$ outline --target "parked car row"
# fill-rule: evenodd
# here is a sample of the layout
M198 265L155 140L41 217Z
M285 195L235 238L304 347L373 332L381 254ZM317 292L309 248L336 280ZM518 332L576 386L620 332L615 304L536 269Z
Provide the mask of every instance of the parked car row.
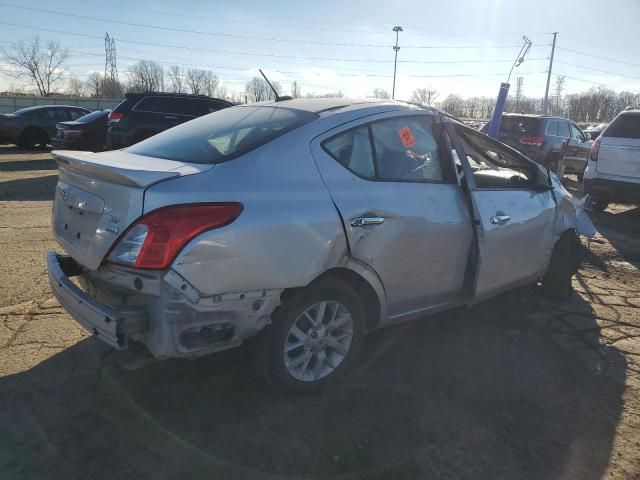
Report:
M129 146L156 134L192 119L232 106L229 101L196 95L148 92L127 94L125 100L115 107L113 111L105 110L93 112L81 107L58 105L29 107L10 114L0 115L0 143L13 143L23 148L31 149L42 148L48 145L58 149L98 151L123 148Z

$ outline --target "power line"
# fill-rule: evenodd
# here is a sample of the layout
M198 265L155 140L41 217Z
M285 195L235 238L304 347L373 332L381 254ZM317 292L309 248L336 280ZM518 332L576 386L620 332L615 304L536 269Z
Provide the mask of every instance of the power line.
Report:
M591 57L605 60L613 62L632 66L636 67L640 67L640 64L633 63L622 60L616 59L611 58L580 51L566 48L562 47L556 47L557 49L565 51Z
M160 47L167 48L172 48L212 53L221 53L233 55L253 56L273 58L280 58L300 60L312 60L366 63L393 63L393 60L368 59L336 57L320 57L287 55L218 49L211 49L181 45L152 42L124 39L119 38L118 42ZM412 60L399 60L398 63L429 64L447 64L470 63L480 64L487 63L510 63L512 59L496 59L494 60L452 60L434 61ZM8 22L0 22L0 24L15 26L23 28L42 30L71 35L93 38L104 38L97 35L84 34L73 32L22 25ZM546 60L546 58L533 58L528 61L539 61Z
M637 79L635 80L640 80L640 77L631 76L605 70L593 68L587 66L560 61L558 59L557 63L561 64L594 71L618 76L628 78Z
M287 43L332 46L366 47L379 48L389 48L391 45L338 42L324 42L314 41L252 36L206 31L187 29L130 22L86 15L61 12L33 7L4 3L0 3L0 6L36 11L50 14L91 20L137 27L177 32L233 38L250 39L254 40L282 42ZM436 48L443 49L471 49L494 48L519 48L519 45L502 45L480 46L476 45L468 46L464 45L458 46L446 46L419 45L415 46L406 46L403 48L409 48L432 49ZM40 28L38 27L28 27L31 28Z

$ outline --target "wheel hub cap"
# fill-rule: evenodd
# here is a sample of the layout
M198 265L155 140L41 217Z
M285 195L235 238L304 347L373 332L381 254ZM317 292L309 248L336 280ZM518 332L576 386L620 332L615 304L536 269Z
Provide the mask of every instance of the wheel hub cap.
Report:
M350 348L353 334L353 320L349 312L344 305L335 301L325 301L310 306L294 321L287 334L284 347L284 358L286 369L291 376L298 380L307 382L316 381L332 373L342 362L348 353Z

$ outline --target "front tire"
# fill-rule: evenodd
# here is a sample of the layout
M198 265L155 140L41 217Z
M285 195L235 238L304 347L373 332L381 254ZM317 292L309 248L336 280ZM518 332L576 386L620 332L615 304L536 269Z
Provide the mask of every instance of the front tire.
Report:
M281 391L294 394L307 394L317 392L339 379L353 364L359 353L363 344L365 311L360 297L349 285L339 280L322 280L289 297L273 314L271 324L260 333L253 348L254 362L259 373L271 386Z
M554 247L551 257L549 268L542 280L542 292L549 298L556 301L560 301L568 299L572 293L571 279L581 265L583 257L583 247L576 232L574 231L568 231L561 236Z

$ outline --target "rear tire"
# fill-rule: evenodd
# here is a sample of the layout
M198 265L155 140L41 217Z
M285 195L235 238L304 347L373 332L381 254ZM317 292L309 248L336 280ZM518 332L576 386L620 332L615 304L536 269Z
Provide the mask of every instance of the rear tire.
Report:
M584 172L582 172L577 174L577 178L578 182L583 182L584 176Z
M584 250L582 245L576 232L572 230L562 235L554 247L551 257L549 268L542 280L542 292L549 298L553 300L560 301L568 299L572 293L571 279L581 265L584 254Z
M601 212L605 210L608 206L610 202L609 199L604 196L600 195L593 195L591 203L591 209L596 212Z
M292 394L308 394L318 392L339 379L355 362L363 345L365 309L359 296L349 285L340 280L326 279L310 285L286 300L272 315L272 323L259 334L252 346L252 355L255 367L263 379L275 389Z
M45 148L49 141L49 137L46 132L38 128L29 128L22 133L18 142L18 145L22 148L33 150L40 148Z
M557 173L558 165L558 160L557 155L551 155L548 159L546 163L546 167L552 172Z

